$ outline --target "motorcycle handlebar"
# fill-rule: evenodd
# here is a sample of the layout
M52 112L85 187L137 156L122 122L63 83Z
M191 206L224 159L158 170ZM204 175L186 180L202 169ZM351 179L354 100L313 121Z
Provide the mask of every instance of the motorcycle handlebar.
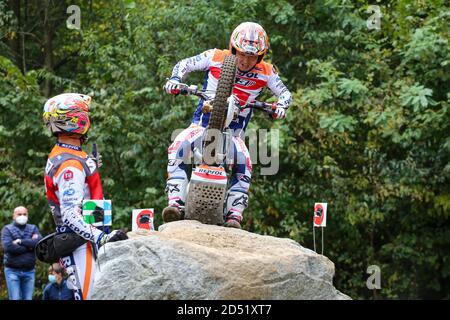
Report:
M179 83L179 90L174 90L174 94L178 95L194 95L199 97L205 100L209 100L210 98L206 93L201 90L199 90L197 86L193 85L189 86L190 85L183 83ZM239 107L240 111L245 109L250 108L258 110L265 112L270 116L274 114L276 107L276 103L268 103L260 101L252 101L254 102L247 103L243 106Z
M205 100L209 100L209 97L202 91L197 89L199 88L195 85L188 86L187 84L181 83L178 85L179 89L177 90L173 90L174 94L178 95L194 95L199 97Z
M265 112L270 116L272 116L274 113L276 109L276 103L268 103L260 101L255 101L248 103L239 109L241 109L241 110L245 109L250 108L258 110Z

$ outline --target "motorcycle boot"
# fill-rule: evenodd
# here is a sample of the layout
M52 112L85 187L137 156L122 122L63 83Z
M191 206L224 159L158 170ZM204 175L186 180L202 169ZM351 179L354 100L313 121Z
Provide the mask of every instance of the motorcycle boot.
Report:
M226 207L224 220L225 220L224 226L226 227L241 228L241 223L243 215L243 211L248 207L248 196L245 192L233 191L230 190L228 194L226 203L227 203Z
M162 214L162 216L164 223L180 220L182 219L181 209L180 211L179 207L173 206L169 206L165 208L164 207Z
M172 178L167 181L166 186L165 192L167 193L169 202L167 207L163 209L162 216L165 223L179 220L183 219L183 214L179 207L184 207L185 203L186 192L187 180L183 179Z

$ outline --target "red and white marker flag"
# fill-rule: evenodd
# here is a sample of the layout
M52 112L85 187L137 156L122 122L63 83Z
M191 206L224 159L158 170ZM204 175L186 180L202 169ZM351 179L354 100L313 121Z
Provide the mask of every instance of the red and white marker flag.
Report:
M136 209L132 210L132 231L135 231L140 228L141 229L154 230L154 226L153 222L154 216L154 209L152 208L150 209Z
M327 203L315 203L314 210L314 220L313 218L314 227L326 227L327 206Z

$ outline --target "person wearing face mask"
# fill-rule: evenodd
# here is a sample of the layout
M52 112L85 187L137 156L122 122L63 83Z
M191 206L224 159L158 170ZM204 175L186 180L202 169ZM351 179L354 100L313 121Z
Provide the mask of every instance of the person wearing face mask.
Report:
M46 286L43 293L43 300L74 300L74 295L72 290L67 287L67 282L63 275L63 268L57 263L53 263L49 268L49 273L48 278L49 282Z
M9 300L32 300L34 290L35 276L35 264L36 260L34 250L37 243L42 237L36 225L28 224L28 209L22 206L19 206L13 210L13 221L11 224L4 226L1 232L1 238L4 251L4 270L8 292Z

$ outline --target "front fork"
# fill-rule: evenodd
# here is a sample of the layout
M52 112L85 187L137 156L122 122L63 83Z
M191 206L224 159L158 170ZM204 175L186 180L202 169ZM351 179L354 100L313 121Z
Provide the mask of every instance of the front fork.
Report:
M215 156L214 160L217 165L226 168L228 172L233 163L233 157L234 159L232 145L233 141L232 138L232 134L228 131L222 132L217 145L217 149L221 152L215 152ZM205 163L203 155L204 148L205 144L205 140L204 140L207 135L207 128L203 134L201 140L200 147L195 147L193 150L194 161L194 165L197 166Z
M192 175L187 187L187 195L185 207L179 207L186 219L190 219L197 220L203 223L223 225L223 214L226 207L226 193L228 188L229 174L234 156L230 155L230 150L233 151L232 136L230 132L222 132L216 144L216 152L214 152L215 165L207 165L203 158L204 146L204 140L207 135L206 129L200 144L193 150L194 160Z

